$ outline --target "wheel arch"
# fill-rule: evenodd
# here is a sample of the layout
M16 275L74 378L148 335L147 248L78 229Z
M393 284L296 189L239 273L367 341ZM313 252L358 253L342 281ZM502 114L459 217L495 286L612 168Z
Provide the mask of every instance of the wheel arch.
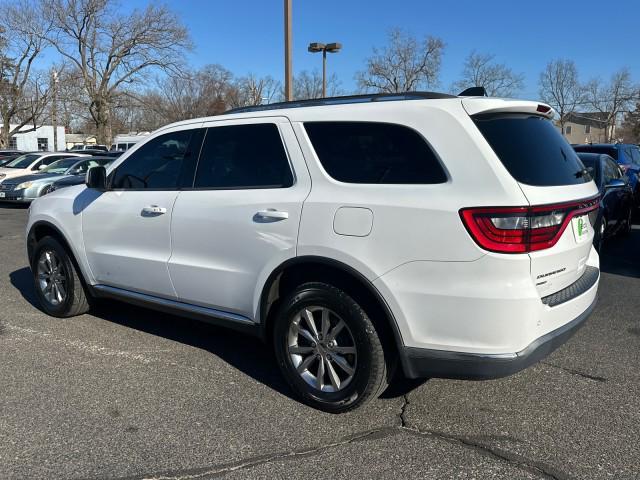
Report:
M82 269L77 253L68 240L67 237L57 225L45 220L38 220L30 226L27 236L27 253L30 266L31 266L33 253L35 247L40 240L46 236L51 236L57 239L68 252L70 255L72 260L78 269L83 281L87 284L87 278Z
M265 341L270 341L272 334L275 314L281 301L298 285L311 281L323 281L343 290L361 305L370 317L375 326L381 329L381 340L385 348L389 348L394 353L402 356L403 348L402 337L394 315L385 299L372 282L356 269L340 261L325 257L317 256L300 256L288 260L279 265L269 276L262 289L259 305L260 319L260 336Z

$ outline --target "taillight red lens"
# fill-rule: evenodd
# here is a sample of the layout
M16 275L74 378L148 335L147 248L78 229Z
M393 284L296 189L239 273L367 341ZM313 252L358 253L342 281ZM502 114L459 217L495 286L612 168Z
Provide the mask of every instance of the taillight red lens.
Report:
M576 202L530 207L492 207L464 208L460 210L461 219L472 237L480 247L490 251L502 253L524 253L549 248L555 245L567 226L572 217L596 211L599 204L599 196L590 199Z

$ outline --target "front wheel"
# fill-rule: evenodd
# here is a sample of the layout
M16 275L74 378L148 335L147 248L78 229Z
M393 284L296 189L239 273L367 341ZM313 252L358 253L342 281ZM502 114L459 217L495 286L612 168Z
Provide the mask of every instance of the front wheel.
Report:
M51 316L60 317L69 317L86 313L89 309L88 297L73 261L67 251L55 238L48 236L40 240L35 247L31 263L31 267L37 296L44 311Z
M363 309L346 293L328 284L315 282L301 285L287 298L278 311L274 328L274 348L280 368L287 382L304 402L318 409L333 413L342 413L358 407L380 394L387 385L387 361L377 330Z

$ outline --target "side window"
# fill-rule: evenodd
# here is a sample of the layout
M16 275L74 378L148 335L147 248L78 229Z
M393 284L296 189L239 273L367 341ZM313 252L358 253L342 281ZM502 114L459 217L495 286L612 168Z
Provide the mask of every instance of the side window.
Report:
M640 148L635 147L632 147L631 150L633 163L640 166Z
M69 173L76 175L86 173L88 170L90 168L97 165L97 163L93 161L89 160L80 163L76 165L72 172Z
M617 166L610 160L606 158L604 165L604 184L607 185L610 181L614 179L619 178L619 170Z
M333 178L342 182L364 184L436 184L446 182L447 176L431 148L417 132L401 125L369 122L307 122L305 128L317 155L325 171Z
M182 130L161 135L149 141L120 165L114 173L111 182L111 189L175 189L179 187L185 159L190 156L189 151L189 145L195 130Z
M199 161L193 188L216 188L223 189L246 188L286 188L293 185L293 176L277 126L273 124L252 124L246 125L211 127L207 131Z
M620 167L617 163L617 162L611 160L607 160L613 171L613 178L615 179L619 179L623 177L622 172Z

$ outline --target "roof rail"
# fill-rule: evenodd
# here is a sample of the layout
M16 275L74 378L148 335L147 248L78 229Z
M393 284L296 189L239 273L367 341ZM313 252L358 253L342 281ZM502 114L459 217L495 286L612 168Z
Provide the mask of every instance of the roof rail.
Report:
M380 102L385 101L413 100L436 99L456 98L456 96L442 93L417 91L415 92L372 94L330 97L304 100L299 100L261 105L234 108L226 111L225 114L264 111L279 109L318 106L337 105L355 103Z

